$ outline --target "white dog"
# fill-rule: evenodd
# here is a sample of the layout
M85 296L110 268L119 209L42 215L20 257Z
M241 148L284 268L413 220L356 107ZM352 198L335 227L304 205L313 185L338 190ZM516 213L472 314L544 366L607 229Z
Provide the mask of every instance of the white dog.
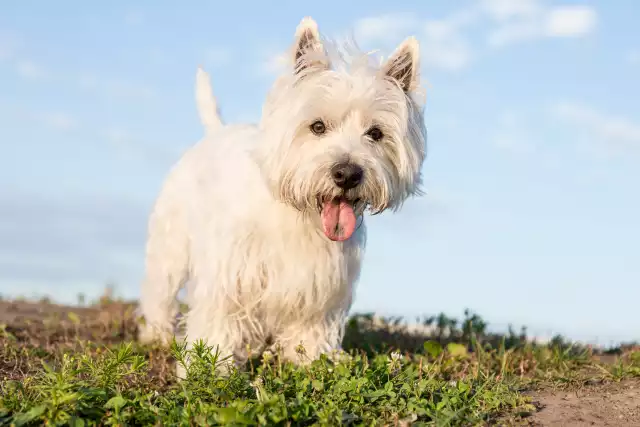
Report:
M305 17L297 29L291 54L292 66L276 81L263 107L262 119L258 125L224 125L219 117L207 74L199 68L196 87L198 108L207 135L183 156L167 177L150 217L146 253L146 276L142 285L141 308L146 324L141 331L142 341L159 340L166 343L173 335L177 291L189 280L189 311L186 317L187 343L202 339L239 363L247 361L247 348L259 351L275 341L287 360L299 361L301 343L308 361L340 347L345 318L350 308L363 257L366 230L361 218L366 209L374 213L398 209L409 196L420 193L421 169L425 156L425 133L419 83L419 47L415 38L408 38L384 64L372 64L368 55L340 53L321 40L315 21Z

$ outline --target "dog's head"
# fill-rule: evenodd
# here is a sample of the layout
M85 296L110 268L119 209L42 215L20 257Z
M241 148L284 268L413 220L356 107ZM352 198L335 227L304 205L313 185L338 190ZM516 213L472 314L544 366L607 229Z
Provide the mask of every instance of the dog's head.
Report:
M369 55L328 52L329 45L322 41L315 22L309 18L304 18L297 29L291 56L292 67L276 82L265 103L261 125L265 143L259 148L261 167L276 198L320 219L325 234L332 240L346 240L353 234L357 217L367 208L374 214L389 209L398 209L407 197L420 192L421 167L425 157L425 131L419 94L419 46L414 38L406 39L382 65L371 65Z

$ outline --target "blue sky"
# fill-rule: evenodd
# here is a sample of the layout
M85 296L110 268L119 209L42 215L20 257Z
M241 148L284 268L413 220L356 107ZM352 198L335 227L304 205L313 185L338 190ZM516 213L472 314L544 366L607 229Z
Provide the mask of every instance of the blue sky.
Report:
M610 2L521 0L387 2L379 0L344 2L232 2L190 1L177 8L174 1L133 2L115 1L99 3L77 2L5 2L0 8L0 292L4 295L50 295L59 300L74 301L78 292L96 296L107 281L115 281L120 295L137 296L142 267L146 217L164 176L182 152L202 136L193 98L194 73L199 63L208 69L226 121L258 120L263 97L282 65L278 55L291 44L296 25L306 14L315 18L324 34L338 38L352 33L363 48L389 52L407 35L415 35L421 43L422 74L428 87L425 119L429 134L425 173L427 197L408 201L402 212L371 218L368 254L354 309L413 316L443 311L458 316L466 306L482 314L496 327L526 324L537 335L559 332L598 343L640 338L637 308L640 297L640 51L640 3L634 0Z

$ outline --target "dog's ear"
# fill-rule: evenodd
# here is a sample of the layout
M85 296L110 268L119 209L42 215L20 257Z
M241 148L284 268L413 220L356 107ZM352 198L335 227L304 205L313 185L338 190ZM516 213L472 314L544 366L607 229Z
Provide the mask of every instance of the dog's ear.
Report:
M419 43L414 37L410 37L400 44L400 45L382 67L383 74L396 80L404 91L408 92L415 89L419 84Z
M321 70L325 70L329 68L330 64L322 43L316 22L311 17L304 17L296 29L295 38L295 43L293 47L293 59L295 74L299 74L304 71Z

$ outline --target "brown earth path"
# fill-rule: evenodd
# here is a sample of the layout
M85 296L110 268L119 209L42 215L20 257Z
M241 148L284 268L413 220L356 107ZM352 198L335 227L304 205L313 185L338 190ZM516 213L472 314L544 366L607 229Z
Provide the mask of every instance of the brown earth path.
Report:
M640 379L589 386L576 391L555 391L545 390L528 393L540 410L527 420L528 425L537 426L566 426L570 427L587 426L610 426L623 427L640 426Z

